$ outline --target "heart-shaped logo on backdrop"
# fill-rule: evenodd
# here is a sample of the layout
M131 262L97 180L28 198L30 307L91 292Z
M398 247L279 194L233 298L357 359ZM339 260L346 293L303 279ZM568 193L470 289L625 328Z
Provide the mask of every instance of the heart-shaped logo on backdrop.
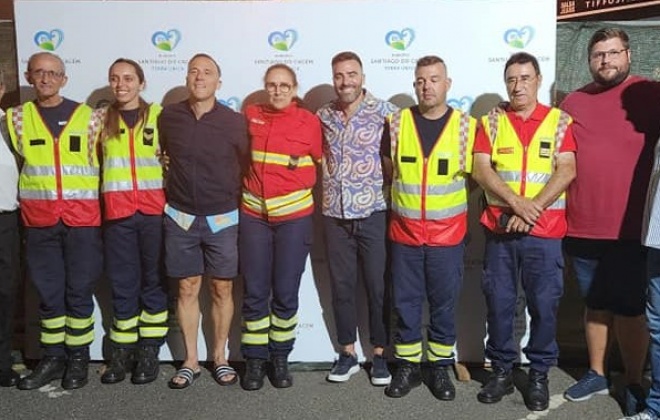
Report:
M415 31L411 28L405 28L400 31L394 30L388 32L385 36L385 41L387 45L394 49L401 51L405 50L411 45L415 38Z
M231 97L223 99L218 99L218 103L219 103L232 109L237 112L239 112L241 107L241 102L239 98L234 96Z
M269 34L268 41L269 45L275 49L281 51L289 51L293 46L296 42L298 37L297 31L293 29L287 29L283 31L276 31Z
M176 29L172 29L165 31L158 31L153 34L151 40L152 44L157 48L164 51L173 51L176 47L181 39L181 33Z
M534 36L534 28L530 26L524 26L518 29L514 28L508 29L504 34L504 40L509 46L520 49L524 48L530 43Z
M58 29L53 29L49 31L40 31L36 33L34 37L34 41L37 46L43 50L50 51L55 51L61 44L63 40L64 34L62 30Z
M469 113L474 102L473 98L469 96L464 96L460 98L452 98L447 100L447 105L455 109L465 112Z

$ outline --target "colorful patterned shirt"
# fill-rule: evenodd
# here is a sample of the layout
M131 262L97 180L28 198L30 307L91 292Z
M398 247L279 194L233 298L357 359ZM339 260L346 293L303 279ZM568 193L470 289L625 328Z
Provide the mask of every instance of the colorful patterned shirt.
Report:
M374 97L367 91L355 114L346 123L343 118L343 113L336 100L325 105L316 113L321 120L324 133L322 171L323 196L322 211L323 215L343 219L355 219L366 218L374 212L387 210L389 194L389 185L384 185L380 148L384 124L386 116L398 110L397 106Z

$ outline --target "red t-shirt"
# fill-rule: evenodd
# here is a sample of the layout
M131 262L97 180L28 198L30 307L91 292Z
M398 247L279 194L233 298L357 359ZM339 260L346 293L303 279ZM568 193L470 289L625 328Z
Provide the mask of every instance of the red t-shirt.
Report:
M630 105L624 105L624 94L626 103L639 103L635 108L636 113L650 112L653 107L641 105L648 102L648 91L629 87L646 79L632 76L619 85L607 90L592 83L568 95L560 106L574 118L573 130L579 149L577 157L577 176L567 191L567 204L568 236L583 238L636 240L640 238L643 211L653 157L653 146L658 137L650 138L634 126L626 109L630 110ZM639 118L656 119L660 116L635 116ZM640 96L637 101L630 94Z
M552 108L538 103L531 115L525 120L512 111L507 110L506 114L522 144L528 146L537 130ZM530 233L534 236L548 238L563 238L566 227L563 214L558 216L557 210L545 210ZM481 124L477 131L473 153L481 153L492 154L492 148L490 137ZM481 219L482 223L493 231L499 231L496 222L504 209L490 206L485 209ZM566 131L558 153L576 152L576 145L573 134L571 123Z

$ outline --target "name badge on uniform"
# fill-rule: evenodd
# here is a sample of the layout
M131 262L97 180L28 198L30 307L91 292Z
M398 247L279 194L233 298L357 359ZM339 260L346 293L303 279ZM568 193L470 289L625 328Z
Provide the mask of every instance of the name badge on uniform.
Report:
M37 146L44 145L46 144L46 140L44 139L30 139L29 143L31 147L32 146Z
M546 159L551 157L551 142L547 141L542 141L540 142L539 153L539 158L546 158Z
M81 150L81 137L78 135L71 135L69 138L69 151L72 152L80 152Z
M287 168L287 169L292 170L296 169L299 163L299 156L296 156L293 155L289 156L289 162Z
M416 157L412 156L401 156L401 162L404 163L415 163L416 161Z
M514 148L512 147L502 147L497 149L497 154L513 154L514 152Z
M153 146L154 136L154 129L151 127L145 127L143 131L143 145L148 146Z

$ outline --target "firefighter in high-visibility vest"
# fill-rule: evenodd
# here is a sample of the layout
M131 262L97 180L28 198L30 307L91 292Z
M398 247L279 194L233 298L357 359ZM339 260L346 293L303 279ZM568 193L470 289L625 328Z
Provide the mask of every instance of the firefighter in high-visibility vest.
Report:
M518 286L522 284L531 318L530 340L523 350L530 362L527 387L523 392L526 405L532 411L546 410L549 404L548 383L548 369L557 362L558 352L556 337L557 308L563 291L563 263L561 240L567 229L564 192L575 176L575 145L569 116L562 111L539 104L536 96L542 80L537 59L528 53L518 53L511 56L505 65L504 77L510 104L502 111L493 111L483 119L475 141L473 178L485 189L487 206L480 220L487 230L482 287L486 299L488 340L486 346L486 357L491 361L493 372L477 397L481 403L495 403L514 391L512 367L519 354L514 338L514 323Z
M101 378L101 382L108 384L123 381L127 371L132 371L131 381L136 384L144 384L156 380L158 373L158 353L168 331L167 295L165 291L161 257L163 213L165 202L163 183L163 169L159 160L159 144L157 122L161 109L159 104L147 104L139 95L145 85L144 72L137 62L129 59L119 58L109 68L109 81L115 101L99 111L103 122L99 147L102 171L101 187L104 215L104 251L105 273L111 285L114 316L109 335L111 346L110 360Z
M422 382L420 364L423 355L422 310L425 298L429 306L428 346L425 355L432 366L429 387L438 400L454 400L455 388L449 376L449 368L455 363L454 348L456 338L455 311L463 276L464 239L467 231L468 175L471 170L471 156L477 121L466 113L448 106L446 96L451 84L444 61L436 56L426 56L416 62L414 86L419 105L389 115L389 136L384 136L382 149L385 165L392 172L391 209L389 236L392 242L391 248L393 299L398 320L394 339L395 355L399 365L385 393L390 397L403 397Z
M246 360L246 371L240 382L245 390L259 390L267 372L267 363L270 358L270 379L274 387L285 388L292 386L292 379L288 371L288 355L293 350L298 319L298 296L301 278L311 246L312 236L312 214L314 210L312 191L316 181L315 162L320 161L322 154L322 135L320 122L316 116L299 105L296 98L297 82L295 72L284 64L275 64L266 71L265 88L269 97L269 103L250 106L245 111L251 141L252 159L244 184L241 210L239 243L241 272L244 277L243 325L241 343L242 353Z
M99 203L99 167L95 147L98 120L92 118L91 108L62 97L59 90L67 83L64 64L60 58L52 53L40 52L30 57L25 76L36 92L36 100L9 109L7 113L8 126L13 146L22 161L19 183L19 196L25 230L27 274L35 285L40 298L39 314L41 330L40 341L44 355L31 374L23 378L17 386L21 389L35 389L62 377L62 387L66 389L80 388L86 384L88 376L89 346L94 341L93 293L102 269L101 217Z

